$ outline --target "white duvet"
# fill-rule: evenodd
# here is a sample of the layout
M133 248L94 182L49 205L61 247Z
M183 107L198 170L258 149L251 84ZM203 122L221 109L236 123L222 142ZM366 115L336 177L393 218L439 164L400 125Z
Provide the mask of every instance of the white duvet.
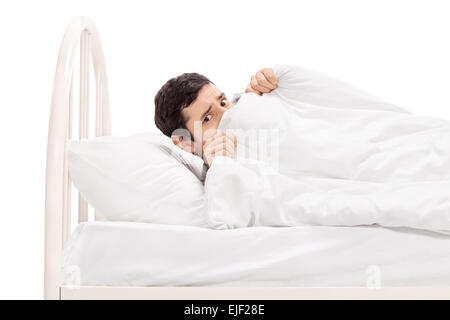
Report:
M233 131L238 137L237 159L217 157L208 172L205 183L208 222L211 227L219 229L261 225L270 226L322 225L347 226L377 224L385 226L402 226L433 230L450 230L450 121L414 115L399 107L382 101L350 85L326 75L294 66L276 65L273 69L279 80L278 88L268 94L261 96L251 93L243 95L235 107L224 113L219 129ZM272 158L265 157L261 151L272 150Z

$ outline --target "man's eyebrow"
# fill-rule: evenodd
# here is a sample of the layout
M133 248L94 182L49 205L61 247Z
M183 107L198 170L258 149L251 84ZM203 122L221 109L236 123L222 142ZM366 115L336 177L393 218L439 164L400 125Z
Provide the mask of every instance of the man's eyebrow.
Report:
M201 120L202 119L208 114L206 113L209 113L212 107L213 106L209 106L207 110L204 112L203 113L201 116Z
M209 113L212 108L212 105L210 105L206 111L201 115L201 119L203 119L207 114L208 113ZM224 97L225 93L221 92L221 93L217 98L217 100L219 100Z

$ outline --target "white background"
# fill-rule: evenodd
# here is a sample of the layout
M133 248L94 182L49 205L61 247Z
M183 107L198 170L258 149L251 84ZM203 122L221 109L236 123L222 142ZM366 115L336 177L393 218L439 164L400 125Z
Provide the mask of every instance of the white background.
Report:
M229 95L244 90L251 74L264 67L270 67L277 63L294 64L322 71L341 78L389 101L419 114L450 119L450 8L447 1L379 1L317 1L149 1L40 1L0 1L0 128L1 140L0 193L0 298L42 299L43 295L44 192L47 133L53 79L59 48L65 29L74 16L84 15L94 19L102 38L109 78L113 135L124 135L153 130L154 94L169 78L185 72L198 72L204 74Z

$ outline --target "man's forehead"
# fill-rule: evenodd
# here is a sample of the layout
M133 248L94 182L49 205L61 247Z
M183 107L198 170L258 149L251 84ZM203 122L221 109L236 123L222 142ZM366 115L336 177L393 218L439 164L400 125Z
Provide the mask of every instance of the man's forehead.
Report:
M206 85L200 90L198 95L197 100L202 100L210 102L213 102L221 92L220 91L215 85L210 83L211 84Z
M196 113L200 113L204 111L203 109L215 101L217 95L220 94L220 90L216 86L212 84L208 84L203 87L199 92L197 98L187 107L182 109L181 112L185 119L185 121L189 121L191 118L189 114L195 115Z
M215 85L211 84L207 85L205 85L199 92L197 98L187 107L182 110L182 112L185 110L189 112L190 111L196 109L200 109L197 111L200 111L207 107L215 101L216 101L221 92Z

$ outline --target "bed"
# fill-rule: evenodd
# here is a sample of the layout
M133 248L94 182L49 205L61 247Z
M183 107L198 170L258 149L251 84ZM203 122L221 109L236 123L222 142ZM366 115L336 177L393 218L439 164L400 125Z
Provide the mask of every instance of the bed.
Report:
M105 65L99 34L93 22L84 16L74 19L66 31L60 50L54 82L50 117L47 156L45 232L45 286L44 295L46 299L336 299L381 299L420 298L443 299L450 298L450 236L440 233L400 228L384 228L376 226L346 227L305 226L299 227L258 227L229 230L212 230L196 227L127 222L101 221L101 213L95 212L93 221L88 221L88 204L82 196L78 196L78 225L71 229L71 181L67 166L67 141L72 139L73 118L73 66L77 51L80 50L80 92L79 139L89 137L89 67L91 58L94 70L96 91L95 106L95 136L111 135L108 88Z

